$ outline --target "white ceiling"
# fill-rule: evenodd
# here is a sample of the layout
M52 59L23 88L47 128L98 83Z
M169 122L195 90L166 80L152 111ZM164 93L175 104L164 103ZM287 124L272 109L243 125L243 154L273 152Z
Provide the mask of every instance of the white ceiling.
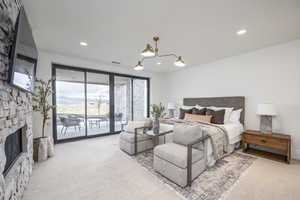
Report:
M120 61L122 66L129 67L136 65L142 51L147 43L151 42L153 36L157 35L161 37L160 46L161 53L175 53L182 56L189 67L214 61L226 57L240 54L276 44L300 38L300 0L190 0L186 1L180 0L155 0L149 1L141 0L22 0L30 20L38 47L66 55L79 56L84 58L108 62L115 61ZM158 66L153 60L144 62L145 70L163 72L172 71L179 68L173 66L174 58L161 60L162 65ZM243 28L247 29L247 35L237 36L236 31ZM80 41L88 42L88 47L79 46Z

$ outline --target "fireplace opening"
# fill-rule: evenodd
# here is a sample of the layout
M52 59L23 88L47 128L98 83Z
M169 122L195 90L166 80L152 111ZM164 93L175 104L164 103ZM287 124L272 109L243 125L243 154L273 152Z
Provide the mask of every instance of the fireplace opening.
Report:
M6 138L5 145L6 164L3 172L4 176L8 173L9 169L13 166L14 163L22 152L22 129L19 129L14 133L10 135Z

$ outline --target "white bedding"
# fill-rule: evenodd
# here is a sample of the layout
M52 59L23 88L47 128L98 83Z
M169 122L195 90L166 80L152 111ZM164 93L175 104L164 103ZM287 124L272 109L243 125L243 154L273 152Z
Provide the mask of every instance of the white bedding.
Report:
M244 130L243 125L240 123L228 123L223 125L218 125L224 128L227 132L228 133L229 145L229 152L226 153L232 153L241 140L241 135ZM213 147L211 141L211 140L208 141L207 158L207 166L211 167L212 166L215 164L216 160L214 159L213 152ZM167 131L168 130L172 130L174 125L166 124L161 124L160 129L163 130ZM166 139L167 142L171 142L172 140L172 135L168 135L168 136Z
M235 144L235 143L240 141L241 139L241 134L244 130L243 125L240 123L226 123L228 124L220 125L220 126L224 128L227 132L228 134L229 144Z

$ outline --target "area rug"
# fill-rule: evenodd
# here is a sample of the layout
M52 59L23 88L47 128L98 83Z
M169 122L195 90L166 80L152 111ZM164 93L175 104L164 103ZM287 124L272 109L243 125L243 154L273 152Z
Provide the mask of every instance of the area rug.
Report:
M183 188L172 182L158 173L154 171L153 166L153 151L148 152L139 154L135 157L131 157L134 159L145 168L152 174L157 177L160 181L173 189L184 199L191 200L217 200L225 197L228 192L233 186L242 174L247 169L252 165L256 158L237 152L236 152L225 157L216 162L216 163L213 167L209 168L193 181L192 186Z

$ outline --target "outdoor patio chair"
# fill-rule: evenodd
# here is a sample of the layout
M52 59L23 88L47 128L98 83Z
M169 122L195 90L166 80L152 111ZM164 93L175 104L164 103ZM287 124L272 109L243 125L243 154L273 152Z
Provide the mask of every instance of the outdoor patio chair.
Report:
M74 127L75 131L77 127L80 132L80 120L81 122L80 118L70 117L60 117L60 120L62 124L63 128L61 129L61 133L67 134L66 133L67 129L70 127Z

